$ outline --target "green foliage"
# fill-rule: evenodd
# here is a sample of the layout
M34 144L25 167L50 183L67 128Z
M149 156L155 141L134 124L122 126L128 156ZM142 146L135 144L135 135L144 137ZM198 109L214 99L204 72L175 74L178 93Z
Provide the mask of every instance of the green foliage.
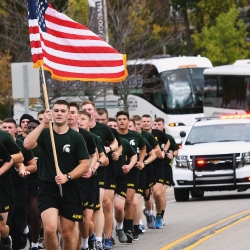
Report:
M246 30L246 26L242 20L237 20L238 12L237 8L235 7L230 8L229 12L221 14L216 18L216 22L214 26L209 27L205 26L200 34L196 32L193 36L194 42L196 49L200 50L202 55L207 57L210 59L214 66L224 64L230 64L234 62L239 59L246 59L249 55L249 42L246 41L247 32Z
M80 23L86 26L88 23L88 0L69 0L68 2L68 6L66 11L65 12L66 16L67 15L75 21Z

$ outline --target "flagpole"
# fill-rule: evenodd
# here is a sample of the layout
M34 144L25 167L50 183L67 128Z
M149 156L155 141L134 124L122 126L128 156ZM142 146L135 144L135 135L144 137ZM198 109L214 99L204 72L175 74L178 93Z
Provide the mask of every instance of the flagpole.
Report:
M61 173L58 163L57 155L56 150L56 148L54 140L54 136L53 132L52 121L49 121L49 128L51 141L53 154L54 158L55 165L56 171L57 176L60 172ZM43 91L45 104L46 110L48 110L50 109L49 105L49 101L48 96L47 89L45 81L45 77L44 70L43 66L41 66L42 74L43 83L42 84ZM62 186L60 183L59 187L61 198L63 195L62 190Z

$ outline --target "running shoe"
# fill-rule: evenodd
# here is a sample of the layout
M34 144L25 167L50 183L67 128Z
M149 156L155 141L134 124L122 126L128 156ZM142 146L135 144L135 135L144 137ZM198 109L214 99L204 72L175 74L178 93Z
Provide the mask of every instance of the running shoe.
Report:
M127 241L127 237L123 229L116 229L116 234L118 238L119 242L124 243L128 242Z
M12 250L12 240L11 236L8 236L6 239L2 240L2 250Z
M45 249L44 241L43 237L39 237L38 242L38 249Z
M126 233L127 239L127 243L132 243L133 239L133 235L131 231L129 230L127 230Z
M98 250L103 250L103 246L102 242L98 241L96 241L95 245L95 249Z
M166 226L166 222L162 219L162 222L163 226Z
M113 246L117 243L116 242L113 236L111 236L112 247Z
M134 230L132 232L133 235L133 239L134 241L138 241L139 239L138 231Z
M159 229L163 227L162 219L161 215L157 215L156 218L155 224L155 228Z
M155 227L155 219L154 215L148 215L146 212L146 208L145 210L144 208L143 213L146 217L147 222L147 226L150 230L151 229Z
M106 238L104 241L104 247L103 245L104 250L108 250L113 249L112 244L112 243L111 239Z
M89 250L95 250L96 248L95 249L96 243L96 238L94 232L91 236L90 238L89 236L88 242Z
M146 230L145 229L144 225L143 224L139 224L138 234L144 234Z

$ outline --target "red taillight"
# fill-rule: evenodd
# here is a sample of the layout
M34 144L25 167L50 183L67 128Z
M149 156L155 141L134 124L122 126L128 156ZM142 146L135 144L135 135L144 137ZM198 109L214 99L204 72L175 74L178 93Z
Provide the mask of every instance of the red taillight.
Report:
M198 160L197 163L198 165L202 165L206 162L203 160Z
M248 181L250 181L250 177L248 177Z

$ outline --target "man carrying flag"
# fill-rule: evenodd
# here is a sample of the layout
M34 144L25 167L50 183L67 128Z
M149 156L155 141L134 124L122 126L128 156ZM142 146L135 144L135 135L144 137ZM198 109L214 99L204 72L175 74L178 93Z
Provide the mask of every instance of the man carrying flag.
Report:
M75 250L77 246L77 241L74 236L74 231L75 221L82 221L82 205L80 196L80 192L76 179L88 172L90 162L86 144L82 136L77 132L69 128L67 124L70 110L69 104L63 100L58 100L53 104L52 114L46 109L43 120L39 126L29 134L26 137L23 144L26 149L34 149L38 144L41 148L40 162L38 173L40 181L38 195L38 204L44 229L44 239L47 250L53 250L58 248L57 229L58 214L60 218L60 225L63 242L63 249L68 250ZM52 115L54 120L53 131L60 170L58 174L56 172L53 154L52 153L52 145L50 141L49 129L44 127L52 120ZM63 196L60 195L58 185L62 185Z

